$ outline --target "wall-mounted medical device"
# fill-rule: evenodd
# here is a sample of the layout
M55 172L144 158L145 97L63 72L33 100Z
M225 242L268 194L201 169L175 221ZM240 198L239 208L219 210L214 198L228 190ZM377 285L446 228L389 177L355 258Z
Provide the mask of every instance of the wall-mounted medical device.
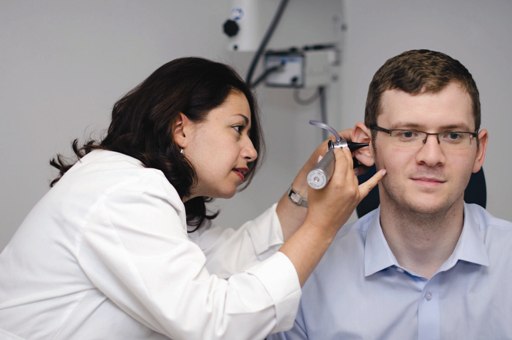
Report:
M267 48L277 50L292 47L299 48L310 45L327 45L339 42L343 30L342 9L342 0L290 0L271 39ZM228 16L222 26L223 31L228 39L228 50L243 52L253 52L257 50L280 5L280 0L227 0L230 4Z
M301 88L325 86L337 79L337 73L333 67L339 65L339 51L336 45L316 45L314 46L307 46L301 49L292 49L277 51L270 50L265 52L263 61L265 70L268 74L265 80L266 86L278 87Z
M317 99L320 105L320 116L322 121L328 122L327 92L334 87L328 86L337 79L339 74L340 54L345 28L343 17L343 0L224 0L231 3L229 16L221 26L228 40L228 49L235 52L254 52L244 81L253 89L263 82L268 87L282 87L294 89L294 101L301 105L308 105ZM303 87L316 89L314 94L305 99L298 94ZM323 138L327 138L327 132L323 129ZM259 75L255 76L257 68Z
M232 0L230 16L223 24L223 30L229 39L228 49L239 52L256 52L247 74L246 80L250 87L255 87L264 80L267 86L300 88L324 86L333 81L336 77L333 73L333 68L339 61L339 46L344 28L342 18L342 0ZM264 61L264 71L257 79L253 80L254 73L261 57Z

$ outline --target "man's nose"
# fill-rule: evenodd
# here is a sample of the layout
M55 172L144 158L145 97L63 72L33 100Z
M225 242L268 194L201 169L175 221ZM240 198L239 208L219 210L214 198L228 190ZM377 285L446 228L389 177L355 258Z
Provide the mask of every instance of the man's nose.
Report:
M430 166L434 166L445 162L446 158L442 145L439 140L439 135L434 134L426 135L424 142L421 146L416 155L416 158L418 162L426 164Z

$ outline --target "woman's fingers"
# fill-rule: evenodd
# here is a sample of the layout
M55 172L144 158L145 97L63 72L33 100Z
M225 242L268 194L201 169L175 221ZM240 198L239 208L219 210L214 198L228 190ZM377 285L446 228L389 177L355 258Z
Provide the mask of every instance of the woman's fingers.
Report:
M381 169L375 173L372 177L363 183L362 182L359 186L360 197L360 200L364 199L369 193L380 181L386 174L386 170L385 169Z
M339 148L342 149L338 152L336 165L339 168L334 170L337 171L344 172L344 175L341 176L341 185L349 186L352 185L358 185L359 194L357 198L357 204L368 195L371 190L376 186L385 175L387 170L381 169L377 172L369 179L363 183L358 184L357 176L353 168L353 161L352 154L348 148Z

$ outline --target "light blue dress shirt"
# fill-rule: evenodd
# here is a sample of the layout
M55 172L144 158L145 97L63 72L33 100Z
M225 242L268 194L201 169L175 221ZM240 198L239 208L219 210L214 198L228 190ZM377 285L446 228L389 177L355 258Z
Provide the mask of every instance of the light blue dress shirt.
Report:
M458 242L452 254L430 280L408 271L401 267L387 244L380 226L378 209L340 230L334 242L304 286L302 299L294 328L288 332L271 336L268 340L285 339L316 339L320 340L337 339L416 339L420 340L443 339L512 339L512 223L494 217L481 207L473 204L466 204L464 227Z

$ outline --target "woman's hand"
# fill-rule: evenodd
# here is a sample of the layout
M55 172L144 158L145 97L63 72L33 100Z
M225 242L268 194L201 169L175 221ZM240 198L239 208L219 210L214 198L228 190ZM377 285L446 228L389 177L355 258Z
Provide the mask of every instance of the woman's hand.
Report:
M384 170L378 172L366 182L359 184L357 177L354 171L353 164L352 154L348 148L333 148L336 161L334 173L331 179L325 188L317 190L308 187L308 209L305 221L324 228L332 228L333 236L349 218L362 199L375 187L385 174Z
M306 179L309 172L317 163L320 157L327 153L327 141L324 141L313 153L296 176L291 187L302 196L307 197L308 207L300 207L291 202L285 194L279 202L276 210L282 226L285 242L280 249L289 258L296 268L300 283L303 284L325 252L339 230L346 222L361 200L375 187L385 174L385 170L381 170L364 183L360 184L354 171L352 154L348 148L334 148L335 166L334 172L329 182L324 188L317 190L309 187ZM354 130L358 130L356 124L356 128L342 131L341 135L348 140L353 140Z
M279 201L276 209L282 228L285 241L301 226L305 219L307 210L292 203L288 197L288 192L286 192ZM307 175L316 165L320 158L324 156L328 149L328 140L326 140L317 147L303 166L299 171L292 182L291 187L297 194L307 200L309 187L307 183ZM350 140L354 140L354 129L347 129L339 132L339 134L345 139ZM329 139L334 140L334 136Z

